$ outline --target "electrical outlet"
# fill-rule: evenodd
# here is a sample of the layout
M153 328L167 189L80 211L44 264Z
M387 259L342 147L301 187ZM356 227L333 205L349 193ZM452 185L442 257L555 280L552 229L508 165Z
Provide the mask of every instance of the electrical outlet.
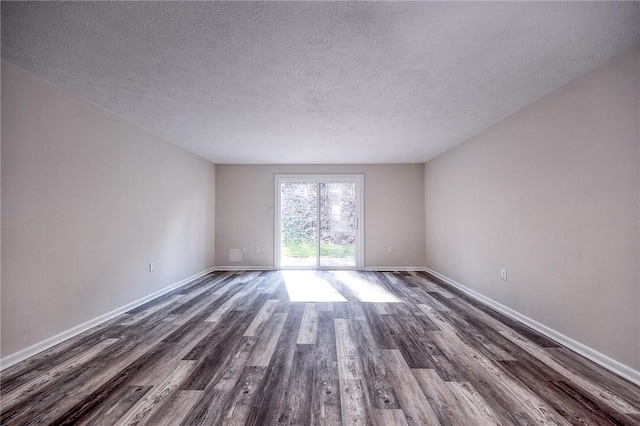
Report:
M501 269L501 271L500 276L501 280L507 281L507 270L505 269Z
M154 272L155 268L155 264L154 262L150 262L149 265L149 272Z
M247 250L246 252L246 247L242 247L241 252L244 254L246 254Z
M258 253L260 252L260 246L255 246L255 252Z
M394 252L394 250L392 246L389 246L388 249L388 254L393 254Z

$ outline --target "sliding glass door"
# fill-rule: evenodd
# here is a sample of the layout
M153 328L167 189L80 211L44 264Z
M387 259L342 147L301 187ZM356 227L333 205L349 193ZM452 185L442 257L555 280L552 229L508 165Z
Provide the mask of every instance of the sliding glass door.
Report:
M361 247L362 233L360 226L362 215L362 199L363 175L276 175L276 182L276 245L277 267L285 269L354 269L362 267L362 251Z

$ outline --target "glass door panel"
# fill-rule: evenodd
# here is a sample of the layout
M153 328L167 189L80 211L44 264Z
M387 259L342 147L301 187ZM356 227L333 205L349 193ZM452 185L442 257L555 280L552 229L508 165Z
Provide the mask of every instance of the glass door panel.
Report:
M298 182L283 182L280 189L280 202L281 222L280 226L281 234L280 239L281 243L280 250L280 267L285 268L296 268L313 269L317 267L318 245L318 199L317 195L318 183Z
M362 194L364 182L364 175L348 175L276 175L276 240L275 245L276 257L275 261L276 267L284 269L356 269L362 267L364 257L362 249L363 231L359 224L363 216Z
M357 218L356 201L356 183L319 183L319 201L320 215L319 238L320 243L319 250L319 266L332 268L349 267L356 267L356 259Z

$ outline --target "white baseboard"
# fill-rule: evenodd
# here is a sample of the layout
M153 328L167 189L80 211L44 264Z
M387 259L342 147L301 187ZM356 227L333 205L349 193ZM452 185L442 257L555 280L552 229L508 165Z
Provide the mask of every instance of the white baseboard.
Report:
M270 266L248 266L240 265L236 266L235 265L231 266L219 266L215 267L215 270L222 271L267 271L274 270L274 268Z
M219 266L215 267L215 270L224 271L254 271L258 270L263 271L267 271L276 270L273 266L251 266L237 265L239 266L231 265L232 266L226 265L228 266ZM425 267L378 267L374 266L372 267L367 267L357 270L370 271L390 272L405 271L426 271ZM334 269L326 269L330 271Z
M379 267L374 266L370 267L366 267L362 270L367 271L390 272L396 272L405 271L409 272L414 271L426 271L425 267Z
M0 371L18 363L24 360L56 345L85 331L139 306L150 301L216 270L217 268L213 267L191 276L171 285L130 303L72 328L12 354L0 359Z
M498 302L471 289L456 281L429 268L424 268L425 271L456 288L482 303L509 317L522 323L600 365L634 383L640 385L640 372L609 357L551 328L528 317Z

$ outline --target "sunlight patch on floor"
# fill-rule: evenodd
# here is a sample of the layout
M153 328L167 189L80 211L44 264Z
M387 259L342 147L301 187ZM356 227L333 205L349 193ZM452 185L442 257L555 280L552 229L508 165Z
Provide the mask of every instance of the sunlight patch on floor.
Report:
M390 303L400 303L403 301L379 285L360 276L357 273L349 271L336 271L331 273L360 301L363 302Z
M291 302L346 302L347 300L328 282L317 275L315 270L285 270L281 271L289 297Z

